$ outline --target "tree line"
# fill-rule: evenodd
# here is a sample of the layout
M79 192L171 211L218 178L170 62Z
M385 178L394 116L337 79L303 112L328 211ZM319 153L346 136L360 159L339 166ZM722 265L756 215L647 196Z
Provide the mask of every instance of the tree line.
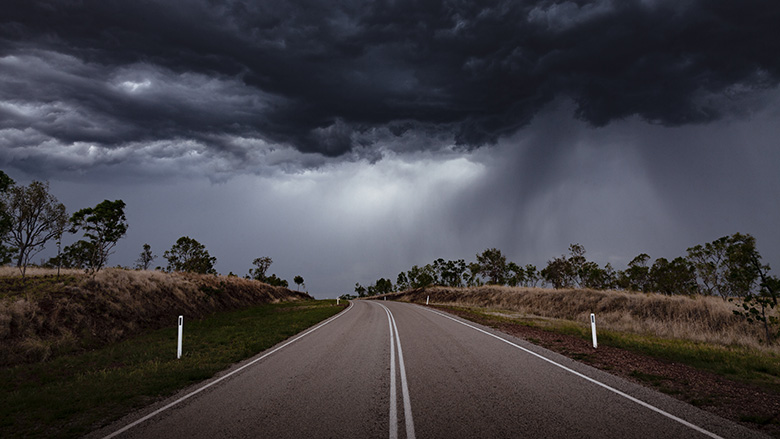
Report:
M780 325L778 319L767 312L777 306L780 287L780 279L769 274L770 266L763 263L754 237L748 234L735 233L704 244L687 248L687 254L670 260L660 257L650 264L651 257L644 252L632 259L624 270L616 270L608 263L603 266L587 260L585 247L577 243L569 246L568 253L552 259L540 270L533 264L521 265L507 260L499 249L491 248L476 255L476 262L467 262L463 259L445 261L443 257L423 266L414 265L409 271L399 273L394 284L390 279L381 278L366 287L356 282L355 296L362 297L433 286L466 287L489 285L522 286L527 287L548 286L556 289L569 288L610 289L673 294L718 296L726 300L736 301L738 307L734 313L763 324L768 340L773 338L772 330Z
M69 216L65 206L50 193L48 182L34 181L27 186L18 185L0 169L0 266L15 262L23 278L34 257L46 248L46 244L54 241L57 246L57 255L41 263L42 267L80 269L93 274L107 266L108 259L119 240L125 236L128 226L124 210L126 206L122 200L105 200L95 206L82 209ZM188 272L204 274L215 274L216 257L211 256L205 246L192 237L182 236L163 255L168 265L154 269L170 272ZM252 261L254 266L245 277L277 286L288 287L288 282L272 273L269 277L266 273L273 261L265 255ZM153 253L150 245L146 242L133 268L148 270L157 256ZM82 234L82 239L62 249L62 239L65 233ZM305 285L302 277L298 275L293 279L298 286Z

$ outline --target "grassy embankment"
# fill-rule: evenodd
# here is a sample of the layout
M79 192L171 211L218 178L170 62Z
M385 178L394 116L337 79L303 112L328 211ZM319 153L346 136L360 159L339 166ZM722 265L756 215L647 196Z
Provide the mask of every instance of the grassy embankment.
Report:
M332 302L307 300L309 296L255 282L231 278L110 270L92 279L73 271L57 280L48 276L32 276L25 281L25 288L17 288L20 280L6 274L0 294L0 337L3 364L0 373L0 437L76 437L191 384L210 377L234 363L262 351L342 310ZM176 359L176 314L185 314L184 354L181 360Z
M579 289L552 290L537 288L486 287L458 289L438 287L392 294L395 300L424 303L429 296L432 304L465 309L479 317L497 322L510 322L575 336L588 340L591 336L589 314L596 313L599 344L621 348L716 373L731 379L770 388L780 393L780 347L777 343L769 345L763 340L763 328L733 314L734 304L715 297L701 297L671 296L620 291L598 291Z

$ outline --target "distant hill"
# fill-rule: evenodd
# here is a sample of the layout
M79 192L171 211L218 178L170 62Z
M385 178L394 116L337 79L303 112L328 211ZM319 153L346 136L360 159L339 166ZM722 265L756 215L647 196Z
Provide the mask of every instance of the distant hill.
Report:
M55 270L32 270L25 280L16 271L7 267L0 269L0 365L40 361L65 352L98 347L146 330L175 325L179 315L184 315L186 320L198 318L215 312L239 309L259 304L314 299L308 294L237 277L113 269L102 270L93 277L76 270L64 271L58 278Z

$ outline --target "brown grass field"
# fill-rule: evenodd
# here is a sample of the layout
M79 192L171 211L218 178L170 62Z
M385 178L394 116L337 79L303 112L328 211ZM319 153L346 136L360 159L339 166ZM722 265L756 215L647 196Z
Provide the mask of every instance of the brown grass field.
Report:
M307 294L268 285L260 282L235 277L111 269L102 270L93 277L76 270L63 270L58 278L55 270L28 269L26 278L22 278L14 267L1 267L0 272L0 366L45 360L62 353L102 346L148 329L154 329L175 324L178 315L184 315L186 319L198 318L215 312L239 309L258 304L311 299Z
M660 294L619 291L600 291L584 289L564 289L518 288L499 286L485 286L472 288L456 288L436 287L390 294L393 299L424 304L428 295L432 304L465 307L487 308L498 314L536 319L558 319L572 321L589 327L589 313L595 313L598 327L608 330L675 339L688 340L726 346L738 346L776 353L780 353L778 344L767 345L764 339L763 327L733 314L736 305L720 298L700 296L669 296Z

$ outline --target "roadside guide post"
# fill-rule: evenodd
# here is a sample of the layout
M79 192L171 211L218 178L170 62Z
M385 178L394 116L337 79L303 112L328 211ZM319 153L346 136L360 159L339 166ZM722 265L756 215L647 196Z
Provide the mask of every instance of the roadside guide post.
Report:
M592 336L593 346L595 348L597 348L597 336L596 331L595 314L591 312L590 316L592 332Z
M426 305L429 305L429 296L427 296L426 299Z
M178 318L178 334L177 355L177 359L180 359L182 355L182 347L183 325L183 316L180 315Z

